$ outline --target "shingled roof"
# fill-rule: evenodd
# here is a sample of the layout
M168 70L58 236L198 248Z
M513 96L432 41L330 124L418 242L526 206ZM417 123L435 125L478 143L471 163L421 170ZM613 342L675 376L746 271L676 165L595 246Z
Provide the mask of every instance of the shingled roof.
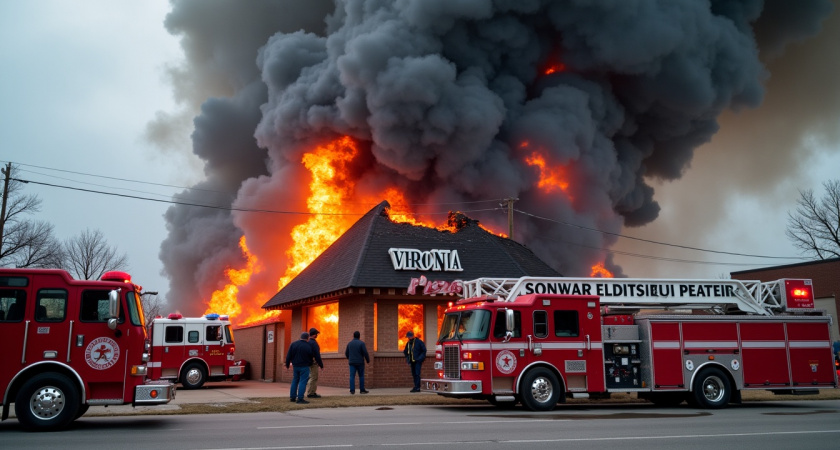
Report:
M457 222L458 230L453 232L391 221L388 215L389 204L384 201L367 213L306 268L262 306L267 309L282 309L318 297L349 288L407 288L411 279L425 275L428 279L451 281L456 279L467 280L483 277L560 276L557 272L534 255L529 249L510 239L494 235L478 226L478 222L461 215L449 216ZM409 248L422 250L441 249L457 250L464 270L459 272L431 272L412 270L394 270L389 253L390 248Z

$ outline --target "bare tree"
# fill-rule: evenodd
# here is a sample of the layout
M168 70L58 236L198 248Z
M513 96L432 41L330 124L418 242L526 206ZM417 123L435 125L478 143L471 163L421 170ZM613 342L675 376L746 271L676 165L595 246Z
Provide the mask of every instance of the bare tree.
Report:
M158 296L157 292L143 292L141 295L141 302L147 322L159 315L163 315L165 304L166 302Z
M11 267L60 268L63 257L61 243L55 238L53 225L46 222L29 220L28 216L40 211L41 200L37 196L23 194L23 184L12 176L15 167L8 163L1 172L5 175L2 185L2 207L0 207L0 266Z
M78 235L67 240L64 244L65 257L63 267L67 270L77 279L99 279L106 271L117 270L128 270L128 258L126 254L118 254L116 247L108 245L101 231L87 229Z
M801 191L796 211L788 214L788 223L786 234L793 244L807 254L812 255L820 259L840 257L840 180L829 180L822 184L826 192L822 198L815 197L813 190Z

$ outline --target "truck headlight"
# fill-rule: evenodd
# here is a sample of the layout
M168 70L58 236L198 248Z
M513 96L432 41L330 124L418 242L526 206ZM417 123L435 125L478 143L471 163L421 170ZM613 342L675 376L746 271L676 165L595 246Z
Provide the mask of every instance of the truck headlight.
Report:
M443 368L443 362L439 361L436 361L434 364L434 369L437 370L442 370Z
M462 362L461 365L461 370L484 370L484 366L483 362L477 362L472 361L468 362Z

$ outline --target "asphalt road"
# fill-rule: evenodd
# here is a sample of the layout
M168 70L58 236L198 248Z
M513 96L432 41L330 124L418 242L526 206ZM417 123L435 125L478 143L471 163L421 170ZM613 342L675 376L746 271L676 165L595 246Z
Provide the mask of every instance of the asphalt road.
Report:
M52 433L33 433L22 431L16 421L0 422L0 445L3 449L38 448L86 449L95 448L124 448L221 449L244 448L267 449L306 448L417 448L448 447L487 449L518 448L565 448L602 450L606 448L687 449L731 448L760 450L802 448L813 449L837 449L840 442L840 400L812 401L760 402L711 411L686 407L658 408L651 405L561 405L553 412L535 413L519 409L508 411L488 406L407 406L310 409L281 413L260 413L162 416L84 417L74 422L68 430Z

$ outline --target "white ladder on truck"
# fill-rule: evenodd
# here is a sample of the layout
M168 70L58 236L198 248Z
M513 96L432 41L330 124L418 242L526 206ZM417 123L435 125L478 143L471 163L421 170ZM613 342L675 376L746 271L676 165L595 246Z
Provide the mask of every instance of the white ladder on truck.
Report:
M633 310L657 308L703 310L720 315L737 311L757 315L773 315L783 311L782 294L784 279L768 282L738 280L605 278L529 277L516 278L480 278L464 282L464 298L494 296L504 302L511 302L518 296L531 293L550 294L594 295L600 297L600 303L617 311L623 308Z

